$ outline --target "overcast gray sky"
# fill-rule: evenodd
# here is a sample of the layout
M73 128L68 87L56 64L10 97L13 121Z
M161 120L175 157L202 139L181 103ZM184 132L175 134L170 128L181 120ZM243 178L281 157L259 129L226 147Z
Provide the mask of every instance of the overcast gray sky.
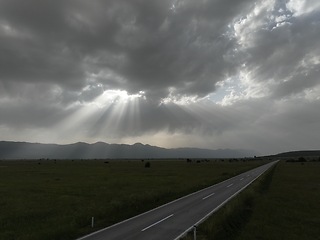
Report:
M66 144L81 141L91 143L99 141L132 144L136 142L169 148L182 147L252 149L266 155L291 150L320 149L320 0L314 0L143 0L0 0L0 140Z

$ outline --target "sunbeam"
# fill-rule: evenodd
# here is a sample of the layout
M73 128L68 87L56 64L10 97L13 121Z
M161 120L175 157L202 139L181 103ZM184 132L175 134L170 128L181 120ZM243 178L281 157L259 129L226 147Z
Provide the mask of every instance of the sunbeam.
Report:
M114 137L118 133L120 128L124 128L128 130L133 129L131 128L139 129L140 117L139 99L142 95L129 95L124 91L106 91L89 103L79 103L69 107L69 115L53 126L54 133L60 137L66 137L73 133L75 139L89 138L96 142L102 136ZM82 126L86 126L86 128L82 130Z

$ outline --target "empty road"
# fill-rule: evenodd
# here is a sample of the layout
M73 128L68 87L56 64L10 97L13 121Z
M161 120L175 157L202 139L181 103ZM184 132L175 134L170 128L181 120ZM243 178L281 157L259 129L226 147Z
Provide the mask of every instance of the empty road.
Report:
M275 161L246 172L207 188L181 198L152 210L132 218L93 233L78 239L79 240L163 240L178 239L183 236L196 225L205 220L210 215L247 186L256 179L270 167L278 161Z

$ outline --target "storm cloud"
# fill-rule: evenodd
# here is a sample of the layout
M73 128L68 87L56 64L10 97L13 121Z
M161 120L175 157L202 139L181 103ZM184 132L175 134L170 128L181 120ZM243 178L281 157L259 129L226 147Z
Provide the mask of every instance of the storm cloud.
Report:
M0 5L0 135L2 140L66 143L80 141L91 142L100 141L122 143L142 142L165 147L240 148L253 149L265 154L282 151L319 148L318 144L320 137L315 133L319 130L320 110L320 5L318 1L278 0L255 1L251 0L176 0L154 1L122 0L94 1L2 0Z

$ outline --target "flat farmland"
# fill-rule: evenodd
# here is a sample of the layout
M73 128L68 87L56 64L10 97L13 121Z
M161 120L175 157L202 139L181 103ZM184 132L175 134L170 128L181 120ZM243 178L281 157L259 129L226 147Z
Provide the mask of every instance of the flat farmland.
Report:
M223 161L202 161L198 164L194 161L188 164L186 160L150 160L150 168L145 168L146 160L94 160L47 160L37 161L18 160L14 161L0 161L0 239L73 239L146 211L180 197L211 185L266 163L268 161L239 161L235 162ZM95 223L93 229L91 225L91 219L94 215Z

